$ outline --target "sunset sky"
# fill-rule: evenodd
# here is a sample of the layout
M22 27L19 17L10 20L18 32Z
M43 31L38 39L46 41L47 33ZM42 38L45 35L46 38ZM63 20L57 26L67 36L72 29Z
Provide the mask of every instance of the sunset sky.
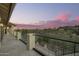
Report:
M20 24L40 24L50 21L58 20L58 19L65 22L73 20L77 19L75 20L79 20L79 4L75 3L76 4L71 3L69 4L65 3L67 4L61 3L24 3L26 4L22 3L24 4L20 3L18 4L16 4L16 6L10 19L10 22Z

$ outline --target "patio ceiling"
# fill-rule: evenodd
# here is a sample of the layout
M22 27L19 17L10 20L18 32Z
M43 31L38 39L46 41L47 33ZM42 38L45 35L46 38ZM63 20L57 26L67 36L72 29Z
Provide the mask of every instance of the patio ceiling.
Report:
M1 22L6 25L7 25L7 24L9 20L13 10L15 6L15 3L0 3L0 18L1 18L0 22Z

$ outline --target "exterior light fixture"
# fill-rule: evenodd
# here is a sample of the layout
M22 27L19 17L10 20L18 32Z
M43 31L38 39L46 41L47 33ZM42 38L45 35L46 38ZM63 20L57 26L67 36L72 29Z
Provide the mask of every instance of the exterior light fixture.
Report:
M0 27L3 27L3 25L4 24L0 23Z
M6 28L9 29L9 27Z

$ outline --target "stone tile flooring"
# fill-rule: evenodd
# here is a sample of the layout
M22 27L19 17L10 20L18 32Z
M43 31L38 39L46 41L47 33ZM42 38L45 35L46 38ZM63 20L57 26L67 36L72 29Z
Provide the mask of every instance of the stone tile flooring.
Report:
M20 41L15 39L14 36L13 36L9 34L5 35L4 34L3 43L2 41L2 46L0 48L0 56L40 56L38 53L32 50L31 51L27 50L26 45Z

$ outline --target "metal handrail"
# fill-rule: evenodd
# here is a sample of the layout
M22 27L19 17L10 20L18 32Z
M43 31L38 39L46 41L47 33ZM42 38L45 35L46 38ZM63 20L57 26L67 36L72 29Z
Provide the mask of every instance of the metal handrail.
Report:
M74 45L73 49L74 47L74 53L73 51L75 57L76 49L76 44L79 44L79 42L69 41L70 40L65 40L58 38L50 37L46 35L36 34L36 36L38 36L48 38L50 39L62 41L71 43L75 44ZM64 53L63 54L64 56Z

